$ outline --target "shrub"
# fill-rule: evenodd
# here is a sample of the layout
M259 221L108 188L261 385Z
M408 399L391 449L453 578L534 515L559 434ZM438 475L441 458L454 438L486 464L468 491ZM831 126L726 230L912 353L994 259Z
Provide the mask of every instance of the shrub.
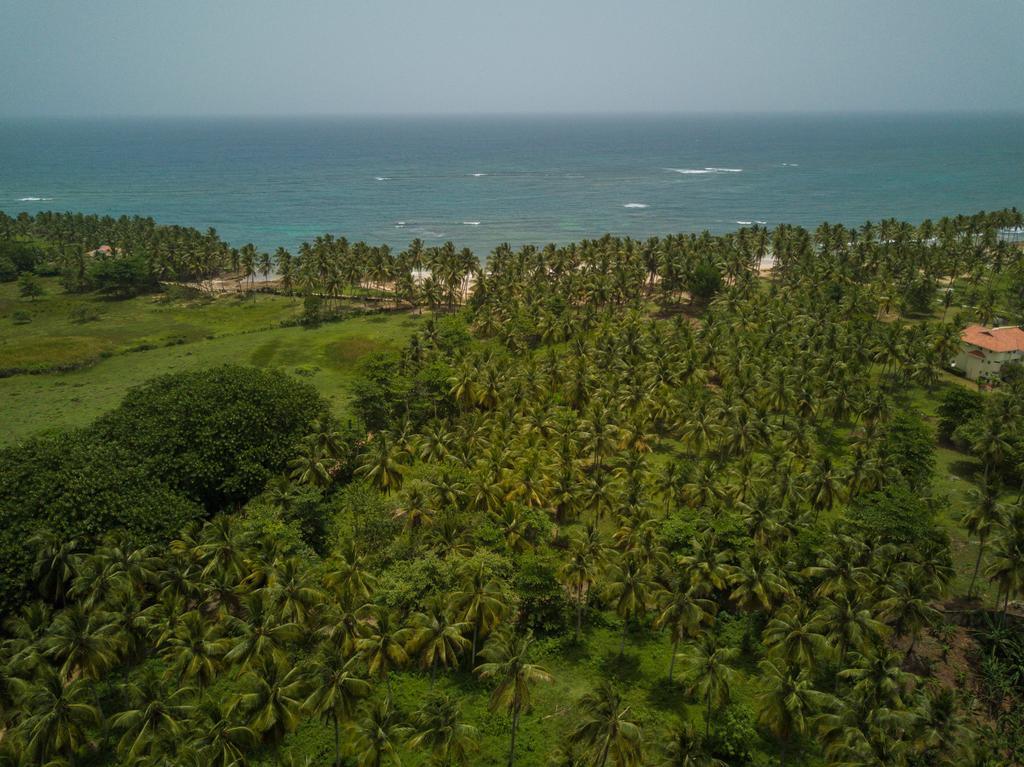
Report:
M28 298L33 301L38 297L45 295L45 290L37 277L33 274L29 272L23 272L18 280L18 285L19 295L24 298Z
M212 511L239 504L258 494L272 475L283 473L299 439L309 432L313 420L330 421L326 403L313 387L279 372L227 365L205 370L164 375L131 390L119 407L98 421L95 428L100 438L118 443L136 456L143 469Z
M928 489L931 483L935 466L934 436L929 426L915 412L903 410L896 413L886 429L882 453L886 458L887 465L897 470L911 489L919 492Z
M35 533L44 530L56 533L61 540L77 539L87 546L111 529L123 529L139 543L165 540L176 533L187 522L201 516L200 508L162 483L135 460L136 456L86 430L39 437L21 445L0 451L0 609L7 610L28 596L35 553L31 539Z
M519 561L519 568L513 582L513 587L518 597L519 605L518 622L521 629L529 629L539 633L556 634L566 631L570 609L564 589L557 577L557 562L553 559L531 554L522 557Z
M98 291L112 296L128 297L156 289L159 284L146 259L139 257L132 258L109 258L96 261L88 269L88 282Z
M982 411L983 399L980 393L961 386L953 386L946 392L938 409L939 420L938 431L939 438L944 442L948 443L952 442L955 430L961 425L969 422Z
M71 310L70 317L71 321L78 323L83 323L97 321L100 319L99 313L91 307L84 305L80 305Z
M17 325L28 324L32 321L31 315L27 312L19 309L12 314L12 322Z

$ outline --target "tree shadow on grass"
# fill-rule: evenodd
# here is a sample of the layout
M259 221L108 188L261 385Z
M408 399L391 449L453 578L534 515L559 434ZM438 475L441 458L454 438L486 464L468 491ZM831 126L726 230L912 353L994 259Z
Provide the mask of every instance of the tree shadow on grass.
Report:
M676 712L680 710L684 695L683 687L678 678L671 683L664 677L649 688L647 694L647 701L651 707L659 710Z
M982 474L982 467L980 463L974 460L964 459L952 461L949 465L949 472L962 479L974 482L980 481Z
M602 656L598 664L598 668L605 677L618 682L628 684L633 684L642 679L641 666L639 657L628 652L620 656L617 652L610 652Z

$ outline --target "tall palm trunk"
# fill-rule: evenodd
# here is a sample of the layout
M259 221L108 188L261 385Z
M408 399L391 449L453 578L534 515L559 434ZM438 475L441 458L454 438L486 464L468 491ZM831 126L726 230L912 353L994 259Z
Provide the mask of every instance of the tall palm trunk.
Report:
M334 763L334 767L341 767L340 726L339 718L336 709L333 713L334 739L335 752Z
M582 609L582 593L583 585L581 581L577 588L576 622L575 637L575 642L579 644L581 633Z
M479 615L478 618L474 623L473 628L472 646L471 655L471 668L476 668L475 660L477 651L479 628Z
M519 717L519 705L517 701L513 708L511 733L509 754L508 761L508 767L514 767L514 760L516 739Z
M984 549L986 536L979 536L979 547L972 579L967 593L968 599L972 596L974 592L975 583L980 569L980 564Z
M624 654L624 649L628 627L628 620L624 619L623 624L623 628L620 640L619 655L620 659Z
M712 709L712 699L710 689L707 697L706 720L705 739L709 738L710 736L711 713Z
M672 650L668 672L668 681L670 685L673 680L674 666L680 639L678 635L676 635L673 640L672 645Z

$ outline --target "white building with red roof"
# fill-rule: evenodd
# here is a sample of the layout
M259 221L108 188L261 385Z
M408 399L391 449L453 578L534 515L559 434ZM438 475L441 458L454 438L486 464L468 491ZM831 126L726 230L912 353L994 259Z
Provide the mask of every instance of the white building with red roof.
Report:
M961 371L971 380L997 378L1004 364L1011 361L1024 361L1024 329L1014 326L987 328L981 325L970 325L961 332L962 349L953 362L954 368Z

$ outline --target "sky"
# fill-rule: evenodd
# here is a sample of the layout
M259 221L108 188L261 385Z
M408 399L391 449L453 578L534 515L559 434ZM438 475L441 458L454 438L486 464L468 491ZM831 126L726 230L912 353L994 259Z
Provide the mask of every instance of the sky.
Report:
M32 116L563 113L933 111L1018 111L1024 108L1024 0L88 0L3 0L0 16L0 117Z

